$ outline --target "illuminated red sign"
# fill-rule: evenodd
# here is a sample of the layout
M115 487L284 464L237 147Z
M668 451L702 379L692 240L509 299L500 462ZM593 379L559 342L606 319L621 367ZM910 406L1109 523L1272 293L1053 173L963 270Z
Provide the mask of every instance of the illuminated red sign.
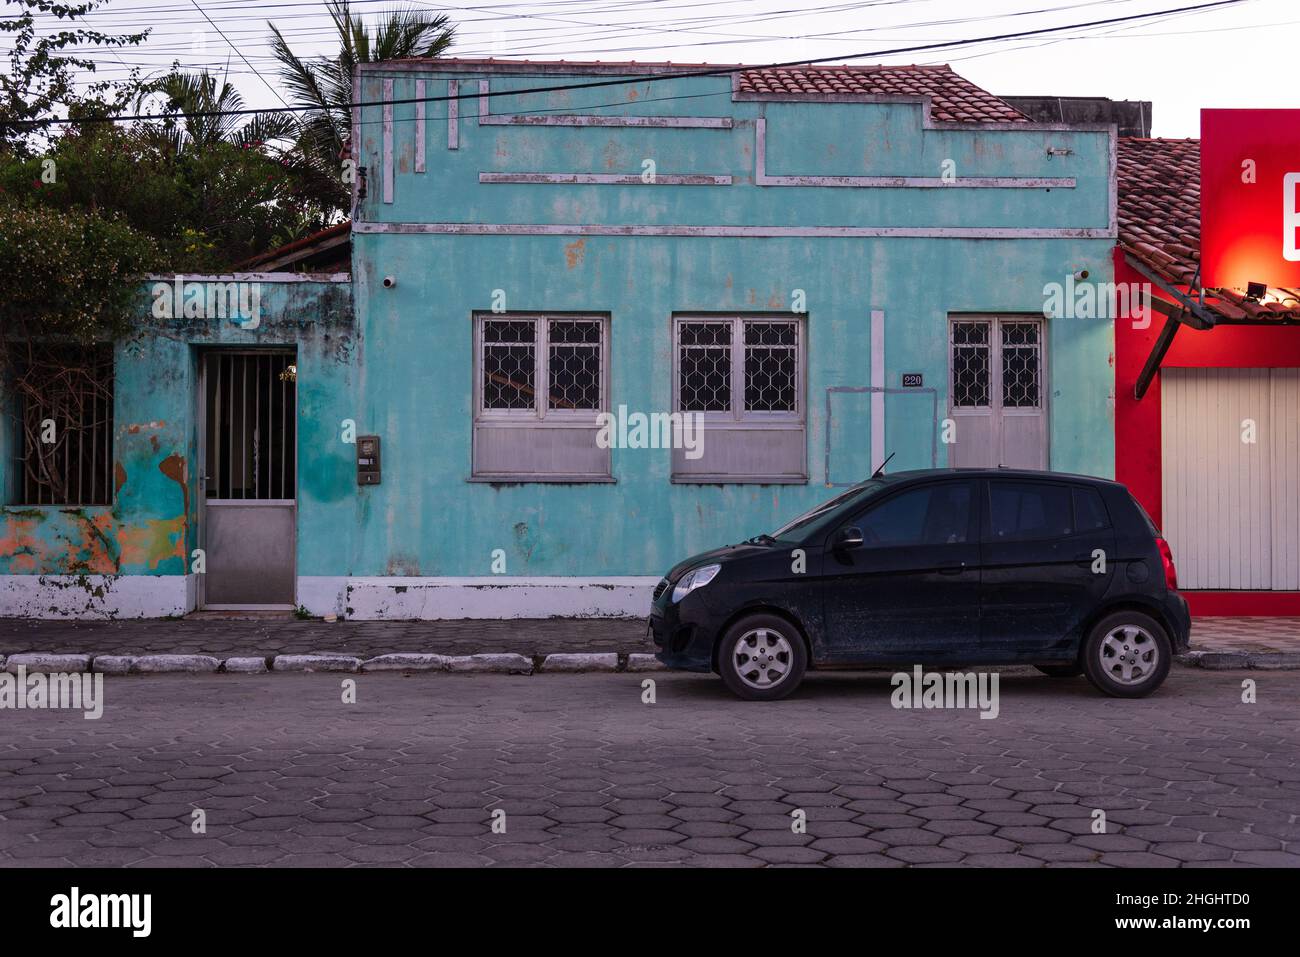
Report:
M1201 280L1204 287L1244 289L1252 282L1287 288L1300 287L1300 110L1268 109L1248 110L1204 109L1201 113Z

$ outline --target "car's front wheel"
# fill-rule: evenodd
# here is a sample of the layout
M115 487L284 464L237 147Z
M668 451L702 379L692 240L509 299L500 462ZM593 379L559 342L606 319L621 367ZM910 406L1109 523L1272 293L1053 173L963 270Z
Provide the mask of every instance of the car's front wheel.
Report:
M735 695L748 700L777 700L793 692L803 678L808 663L802 638L794 626L780 617L764 614L755 614L740 619L724 635L719 648L718 669L724 683Z
M1085 673L1093 685L1108 695L1132 698L1148 695L1163 682L1169 671L1172 659L1172 647L1165 629L1154 618L1137 611L1120 611L1107 616L1092 628L1085 643L1082 658Z

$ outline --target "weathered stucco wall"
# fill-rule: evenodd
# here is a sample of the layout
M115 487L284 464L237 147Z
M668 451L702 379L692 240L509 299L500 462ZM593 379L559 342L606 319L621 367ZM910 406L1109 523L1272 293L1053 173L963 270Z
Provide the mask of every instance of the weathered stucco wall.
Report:
M870 386L872 310L884 310L885 384L897 388L902 372L920 372L937 393L887 396L884 447L897 453L890 469L929 466L946 402L948 314L965 311L1043 314L1043 287L1085 267L1097 283L1110 279L1110 135L1100 131L930 129L921 103L733 103L727 77L491 100L492 113L520 112L532 122L559 113L733 117L732 129L662 129L479 124L476 100L461 100L457 150L449 150L445 103L426 105L426 173L415 172L415 106L395 104L391 150L386 150L382 107L364 110L359 125L367 184L354 246L358 320L368 345L359 393L366 429L384 436L385 483L358 493L366 503L354 569L361 575L488 575L494 548L506 550L510 575L656 575L691 552L771 529L828 494L826 482L851 483L871 472L870 395L835 392L827 417L828 388ZM471 484L472 313L489 310L501 289L507 310L585 310L610 313L611 405L650 412L671 410L671 318L676 312L788 312L796 288L808 295L808 486L674 485L666 450L613 449L613 485ZM1112 327L1108 320L1069 319L1049 322L1051 468L1105 475L1113 470ZM954 160L958 177L1073 177L1070 189L764 187L753 185L756 120L767 118L766 174L940 176L944 159ZM863 227L1049 230L1062 238L1020 238L655 236L644 227ZM660 174L731 175L730 186L480 184L481 172L639 174L650 158ZM477 90L476 74L376 70L363 73L362 99L411 97L420 78L430 95L446 93L448 78ZM569 82L581 77L491 77L491 90ZM459 224L516 227L486 235L457 235ZM385 203L385 156L391 156L393 202ZM601 227L630 235L595 235Z
M351 316L351 288L346 282L260 282L261 320L252 330L231 319L160 320L151 316L153 282L143 285L138 307L142 333L114 349L114 505L71 508L52 506L0 506L0 614L91 614L122 602L123 576L159 576L153 602L136 588L127 604L133 609L160 612L186 600L185 579L197 541L198 504L196 395L199 351L206 346L296 345L300 387L300 496L304 517L299 530L300 551L307 562L347 541L355 526L353 504L340 493L340 473L352 474L352 449L338 441L336 423L347 414L357 347ZM14 490L4 487L2 502L14 501Z
M947 405L948 315L967 311L1043 315L1044 287L1085 268L1101 284L1113 274L1113 137L1103 131L934 125L920 101L838 103L734 101L726 77L491 100L491 112L520 114L515 125L479 124L477 100L461 100L456 149L449 149L446 103L427 103L422 126L412 104L362 109L357 122L365 187L354 225L353 283L262 283L262 324L250 331L231 321L175 320L117 352L115 448L120 486L112 508L0 508L0 614L90 614L115 605L129 614L179 613L193 606L189 559L197 539L197 369L203 346L293 344L298 353L298 600L317 612L438 616L449 608L528 613L505 589L484 585L498 548L519 594L549 596L533 608L623 614L670 564L693 552L771 529L872 469L872 312L883 313L884 386L897 389L902 372L922 372L927 391L886 395L883 444L894 470L948 463L938 434ZM501 304L508 310L608 312L611 407L671 412L672 316L692 312L789 312L797 289L807 298L807 485L674 485L668 449L613 449L611 484L472 484L473 313ZM1113 329L1107 319L1052 319L1048 321L1050 466L1108 476L1113 471ZM476 91L480 74L398 67L364 71L360 96L368 101L444 92L450 79ZM383 484L357 487L353 447L341 439L345 419L383 438ZM720 128L553 125L556 113L728 119ZM904 177L902 188L835 187L813 178L792 186L762 185L757 178L759 120L765 121L765 176ZM485 172L636 176L631 185L480 182ZM1051 188L934 186L949 169L959 178L1051 178ZM689 186L640 183L648 159L658 175L731 176L730 185ZM584 76L512 77L485 73L492 90L577 81ZM425 171L417 172L416 130L423 132ZM588 581L582 594L559 594L557 586Z

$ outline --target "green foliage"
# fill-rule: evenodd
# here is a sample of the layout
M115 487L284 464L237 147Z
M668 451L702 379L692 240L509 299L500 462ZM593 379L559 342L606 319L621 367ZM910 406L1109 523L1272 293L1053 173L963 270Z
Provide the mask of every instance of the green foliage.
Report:
M8 282L5 295L0 298L0 339L24 339L32 334L85 344L121 337L132 329L130 302L138 276L160 265L158 247L152 238L132 228L121 216L71 209L63 210L37 204L0 203L0 275L22 280Z
M120 216L129 227L154 238L169 272L219 272L271 246L277 236L325 225L324 211L291 164L235 137L199 144L159 122L132 130L105 124L64 133L45 156L25 160L0 156L0 195L15 203Z
M272 50L280 65L279 75L295 106L308 107L302 112L296 152L302 163L316 171L315 181L326 187L330 200L339 210L347 210L349 189L340 176L344 150L349 138L353 78L357 64L412 58L435 58L444 55L454 41L454 27L449 26L449 17L417 9L398 9L387 12L373 32L350 9L348 0L329 0L327 7L334 22L339 42L339 51L334 57L322 56L307 60L296 56L279 30L272 23Z
M127 103L137 72L127 82L99 81L90 83L84 93L78 94L74 81L79 71L96 72L96 62L83 53L88 48L112 50L140 44L148 35L148 30L133 34L112 35L77 26L73 21L102 5L97 0L75 5L51 0L5 0L6 9L0 16L0 34L7 42L3 52L8 62L8 70L0 73L0 151L31 155L43 127L29 125L31 121L46 120L61 112L69 116L84 116L113 111ZM55 31L38 32L37 13L44 15L39 27L48 27L50 18L68 22ZM15 14L7 11L13 5L19 8Z

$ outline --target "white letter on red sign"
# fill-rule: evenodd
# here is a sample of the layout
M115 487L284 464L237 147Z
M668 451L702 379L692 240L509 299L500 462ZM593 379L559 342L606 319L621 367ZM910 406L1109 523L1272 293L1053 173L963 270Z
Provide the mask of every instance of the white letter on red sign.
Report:
M1300 227L1300 212L1296 206L1296 187L1300 180L1300 173L1292 172L1284 175L1283 223L1284 227L1282 254L1284 259L1293 262L1300 261L1300 248L1297 244L1297 231Z

